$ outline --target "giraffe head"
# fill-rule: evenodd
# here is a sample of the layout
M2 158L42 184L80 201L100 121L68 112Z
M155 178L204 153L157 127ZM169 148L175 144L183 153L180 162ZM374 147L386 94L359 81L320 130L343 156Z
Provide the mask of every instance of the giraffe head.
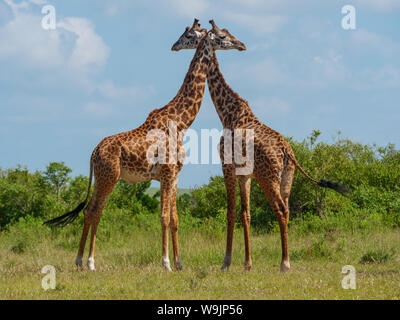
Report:
M207 32L207 38L214 50L223 50L236 49L240 51L246 50L246 46L235 37L229 33L228 29L219 29L213 20L209 20L212 27L209 31L201 29L197 19L194 20L197 25L197 29L194 29L195 23L192 28L186 28L186 30L174 45L173 44L172 50L177 51L184 49L196 49L201 40Z
M186 27L185 31L171 49L171 50L176 51L178 51L182 49L191 48L196 49L201 39L206 35L207 31L206 29L201 28L199 22L198 24L199 19L194 19L194 22L192 27Z

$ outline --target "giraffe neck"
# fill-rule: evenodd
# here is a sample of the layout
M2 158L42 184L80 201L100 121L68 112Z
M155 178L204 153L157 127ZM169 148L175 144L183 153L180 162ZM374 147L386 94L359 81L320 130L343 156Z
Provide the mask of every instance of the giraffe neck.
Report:
M226 82L220 70L215 50L213 50L213 56L208 70L207 79L210 94L218 115L222 123L224 128L232 128L245 126L248 121L256 119L256 118L248 104L245 100L240 97L237 93L232 90Z
M207 39L203 38L200 43L191 62L190 66L183 83L175 98L166 106L166 108L170 114L175 114L177 119L178 130L183 130L187 128L191 125L199 111L202 101L205 87L205 83L210 62L212 58L212 48Z

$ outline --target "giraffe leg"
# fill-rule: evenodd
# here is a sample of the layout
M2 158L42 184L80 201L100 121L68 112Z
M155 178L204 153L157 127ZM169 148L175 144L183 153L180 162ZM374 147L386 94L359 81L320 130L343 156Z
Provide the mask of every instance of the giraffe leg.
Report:
M289 204L289 200L291 189L293 179L294 175L295 167L290 161L285 167L282 173L280 188L280 194L285 206L285 210L283 212L284 220L285 224L284 228L286 233L286 242L287 240L287 226L289 221L290 215ZM281 272L289 271L290 267L289 255L287 253L287 260L282 259L281 268ZM282 234L282 227L281 232Z
M97 228L101 218L102 212L108 198L108 197L115 185L114 183L113 186L109 186L108 190L102 194L100 199L94 199L93 206L88 207L88 211L87 215L90 222L91 229L89 254L87 262L87 266L90 271L95 271L94 259L95 245ZM86 215L85 218L86 220Z
M89 254L87 262L87 266L90 271L95 271L94 258L96 235L97 230L103 210L109 196L113 190L120 177L120 169L118 161L110 162L104 163L101 169L101 175L97 172L95 166L95 183L93 195L85 212L85 217L84 232L87 237L88 230L85 229L88 224L91 228L90 245Z
M232 251L232 245L234 229L234 225L236 220L236 182L235 167L232 165L223 165L224 180L226 188L227 196L227 233L226 252L223 264L221 268L223 270L228 270L231 263Z
M171 213L170 215L171 205L171 197L173 186L173 179L164 176L161 180L160 186L161 200L161 216L162 238L162 264L165 269L169 271L172 271L170 264L168 249L168 228L170 223L170 219Z
M245 256L244 267L248 272L251 268L252 263L250 253L250 219L251 221L250 212L250 197L251 181L251 177L247 176L239 176L238 178L240 190L241 204L241 219L244 232L245 250Z
M176 205L177 185L177 181L178 181L177 177L176 177L173 188L171 197L170 212L170 227L171 231L173 248L174 258L174 263L176 270L182 270L182 263L180 259L179 251L178 238L178 217Z
M90 247L89 256L87 262L87 266L90 271L95 271L94 257L94 253L96 236L97 229L99 221L100 221L101 215L96 215L93 220L92 224L91 225L91 230Z
M287 209L287 216L285 217L287 221L288 224L289 220L289 200L291 189L293 179L294 175L295 167L290 161L285 167L282 173L280 188L280 190L281 196L286 205Z
M287 226L289 214L288 208L284 200L282 199L280 191L280 184L275 181L258 181L263 191L266 195L277 219L279 224L281 237L282 255L281 268L280 268L282 272L286 272L290 269L290 265L288 247L288 237Z
M86 213L86 209L85 208L84 215L84 224L81 238L78 253L75 262L76 265L78 269L82 269L82 260L83 256L88 233L90 227L90 223L87 217Z

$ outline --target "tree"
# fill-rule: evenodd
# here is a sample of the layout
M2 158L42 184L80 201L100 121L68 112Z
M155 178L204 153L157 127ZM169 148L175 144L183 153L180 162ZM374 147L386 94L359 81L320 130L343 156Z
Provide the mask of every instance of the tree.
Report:
M43 185L43 177L39 172L29 173L28 169L24 167L19 166L14 169L10 169L1 172L0 179L0 230L7 226L9 224L17 222L21 218L28 216L37 217L41 217L51 209L55 208L57 201L56 203L55 197L48 194L47 186Z
M47 183L52 187L57 197L57 199L59 199L60 193L63 187L65 187L67 183L70 179L68 176L72 171L71 169L64 164L64 162L52 162L46 167L46 171L44 173L44 179L45 177Z

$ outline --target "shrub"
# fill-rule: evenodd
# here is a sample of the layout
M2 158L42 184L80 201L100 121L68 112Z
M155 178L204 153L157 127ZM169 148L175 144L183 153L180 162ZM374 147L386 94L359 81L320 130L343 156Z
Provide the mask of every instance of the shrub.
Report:
M362 256L360 260L361 265L362 264L373 263L383 263L387 261L391 258L393 254L391 254L383 250L378 250L374 251L369 251Z

